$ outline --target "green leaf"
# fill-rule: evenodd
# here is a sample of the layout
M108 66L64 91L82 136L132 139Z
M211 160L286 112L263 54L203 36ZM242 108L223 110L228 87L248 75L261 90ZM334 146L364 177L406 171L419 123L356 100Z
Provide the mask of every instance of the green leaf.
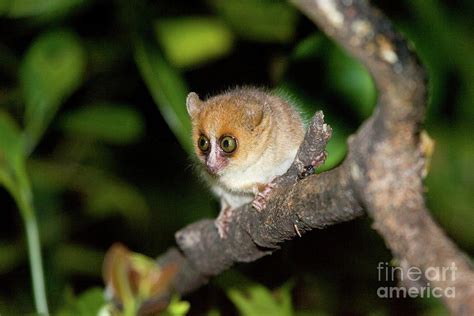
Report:
M360 63L336 46L332 46L329 56L328 69L330 84L334 85L335 89L348 99L349 104L364 118L368 117L372 111L375 104L376 96L376 90L372 79L368 71Z
M130 184L101 170L76 164L63 164L37 160L31 162L30 165L32 176L39 185L47 187L52 190L63 190L67 188L82 193L85 199L85 211L91 216L95 218L106 218L112 216L121 215L128 219L127 223L132 224L138 224L142 225L148 218L149 214L149 206L140 191Z
M96 250L80 245L68 243L57 247L54 254L54 260L57 270L63 273L96 277L100 277L104 253L101 251Z
M162 314L164 316L186 316L190 308L190 303L186 301L182 301L177 295L173 296L170 303L167 308Z
M174 68L164 59L163 54L156 41L156 35L152 34L153 24L149 14L150 10L146 6L144 2L139 2L128 0L121 3L122 18L129 28L132 38L135 61L143 79L162 115L171 130L175 135L183 148L190 154L193 149L191 139L191 123L185 105L187 95L189 91L185 82L180 73Z
M325 39L323 35L319 33L315 33L300 41L294 49L292 53L292 59L300 61L301 60L314 58L314 57L319 55Z
M62 103L81 83L86 64L85 53L80 41L73 33L63 30L59 30L41 35L36 39L27 52L20 67L20 79L26 104L25 117L25 145L28 153L32 151Z
M85 0L43 0L39 1L31 0L0 0L0 15L6 15L10 17L16 18L29 17L48 14L56 14L71 10L72 9L85 2Z
M449 102L449 107L453 108L457 118L471 124L474 117L474 89L472 83L474 79L474 60L471 55L474 50L474 42L472 38L472 19L467 19L460 16L461 11L450 10L446 4L441 1L431 0L407 1L410 11L414 14L413 19L401 21L402 31L416 44L416 51L427 68L430 87L430 110L427 117L434 119L445 114L445 103ZM460 81L455 84L455 91L445 88L454 77Z
M188 91L185 83L180 74L165 61L156 44L145 40L146 39L137 36L135 44L135 59L142 76L150 92L162 115L170 128L178 139L184 149L190 153L192 151L191 134L191 125L189 117L186 110L185 102Z
M340 164L346 155L347 151L347 139L349 134L344 127L337 124L330 124L333 130L332 136L327 145L326 150L328 154L325 163L317 170L320 172L332 169L333 168Z
M287 2L283 1L265 0L210 0L210 3L232 28L236 32L241 36L247 39L265 42L286 42L292 39L295 31L298 15L294 7L290 6Z
M4 275L10 272L15 268L19 266L24 262L26 255L26 250L24 246L23 242L12 241L10 242L0 242L0 273Z
M60 123L62 130L67 134L84 138L102 141L113 144L127 144L138 140L142 135L144 131L144 123L138 111L129 106L107 103L98 103L88 106L84 106L68 113L63 116Z
M0 183L14 196L18 198L21 194L21 189L20 184L22 176L20 176L25 174L25 163L23 154L22 139L18 128L12 118L5 112L0 112Z
M178 18L162 19L155 22L155 29L157 36L159 42L163 48L167 60L175 66L184 68L200 64L227 54L231 51L233 44L233 35L226 25L218 19L210 17L182 17Z
M427 202L431 211L452 236L456 240L466 248L470 248L474 247L474 231L471 226L474 221L474 212L472 212L472 206L474 203L474 196L471 191L474 186L474 175L472 163L472 158L474 155L474 148L472 141L472 127L469 125L463 125L459 126L455 129L449 124L438 123L430 129L430 133L435 141L435 149L430 166L426 182L429 189L427 192Z
M117 179L95 177L95 183L91 183L87 186L87 182L82 182L82 189L87 193L86 205L86 209L89 215L100 218L108 217L112 215L120 214L128 219L132 222L143 224L149 215L149 208L141 193L134 187L124 182Z
M57 314L59 316L85 316L98 315L98 313L105 304L104 294L104 290L100 288L96 287L87 290L78 297L74 299L66 306L58 311Z
M0 112L0 166L5 166L6 163L12 166L16 165L18 161L22 156L22 151L21 136L20 131L14 120L10 116L7 112L1 111Z
M254 284L242 290L243 289L232 288L227 290L227 294L229 298L236 306L242 316L254 316L265 315L286 316L290 316L294 314L291 299L291 283L287 283L279 289L273 293L263 286L259 284Z
M110 301L114 302L116 307L120 304L122 312L118 313L117 309L112 306L113 314L128 315L158 315L178 316L185 315L189 309L189 303L181 301L178 297L174 296L168 306L164 305L162 299L166 299L173 288L173 281L178 271L178 267L176 263L172 262L162 265L157 265L156 260L139 253L133 252L119 243L114 243L106 253L103 266L103 278L107 287ZM167 313L161 313L166 308Z

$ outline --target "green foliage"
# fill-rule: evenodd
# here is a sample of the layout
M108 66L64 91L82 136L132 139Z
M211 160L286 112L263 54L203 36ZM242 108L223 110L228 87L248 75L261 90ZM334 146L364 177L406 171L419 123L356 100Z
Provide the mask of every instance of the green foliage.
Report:
M229 53L233 44L233 35L226 25L220 20L212 17L180 17L182 18L164 19L160 19L155 22L155 28L158 40L163 49L168 61L175 66L183 68L198 65L204 62L221 57Z
M161 113L171 129L179 140L182 146L190 152L192 148L190 137L191 127L188 115L184 106L188 90L184 82L179 73L166 62L156 44L148 42L141 38L137 38L135 44L135 60L144 80L148 87Z
M143 123L139 113L129 105L118 105L105 102L79 108L64 115L61 119L61 128L66 134L87 139L103 141L105 143L125 145L129 143L137 141L143 135Z
M444 132L450 128L446 126L438 126L437 128L433 128L431 137L436 140L435 151L430 168L430 172L427 178L427 185L429 189L427 193L429 203L434 206L433 211L455 239L460 241L469 247L474 247L474 233L472 227L472 223L474 223L474 214L471 206L473 201L472 192L474 185L474 173L465 171L472 169L472 158L474 155L474 147L472 143L472 127L462 126L448 134ZM457 201L453 206L453 200Z
M72 275L78 274L86 276L96 277L100 277L103 258L103 252L91 248L76 244L68 243L59 246L56 250L54 256L54 260L57 264L56 267L59 271L65 274Z
M25 103L25 144L27 152L32 151L62 103L81 83L85 68L85 53L78 37L69 31L59 30L40 35L31 46L24 57L20 70L20 77Z
M15 267L19 265L22 260L26 257L26 251L22 244L18 242L14 241L9 241L5 242L0 242L0 274L5 274L11 271Z
M315 33L300 41L295 47L292 54L292 59L296 61L301 60L310 59L314 58L320 54L321 54L322 45L324 44L324 40L323 34Z
M236 33L245 38L257 41L270 42L286 42L291 40L294 34L295 29L298 16L294 7L290 6L287 2L270 0L208 0L215 9L233 29Z
M328 53L328 64L329 82L335 91L335 93L347 99L347 103L363 118L369 117L375 105L376 93L375 87L371 77L367 70L358 62L353 58L348 55L338 47L334 46Z
M472 24L470 20L465 20L447 10L447 3L433 0L416 0L406 2L416 18L409 21L403 21L402 26L405 31L415 43L419 55L428 68L430 77L431 96L429 116L435 118L441 115L445 106L447 96L455 98L449 102L454 103L453 110L459 118L472 121L474 117L474 88L471 83L474 79L474 61L471 57L474 50L474 42L472 38ZM458 80L457 85L453 89L460 89L459 94L452 96L446 87L450 80Z
M106 303L104 289L100 288L91 288L76 297L71 293L67 293L67 303L57 312L56 316L90 316L95 315L102 316L123 315L122 313L118 314L111 312L112 308L109 304ZM183 316L188 313L190 306L188 302L182 301L176 296L174 296L166 310L160 313L160 315L167 316Z
M135 222L139 221L143 222L147 217L149 209L142 196L133 188L128 185L117 180L97 177L97 182L88 188L84 188L90 197L87 201L87 210L90 212L91 216L106 217L116 213L122 213L122 214ZM133 209L133 213L129 211Z
M329 170L340 164L343 160L346 155L347 151L347 138L349 134L345 131L344 127L337 124L332 124L333 133L331 138L328 143L326 149L328 156L325 162L317 171L324 171Z
M132 252L119 243L114 243L108 251L104 260L103 275L111 301L108 307L111 315L121 315L125 316L144 315L153 315L162 314L173 316L185 315L189 309L189 303L182 301L176 296L169 298L169 292L172 288L173 281L177 271L176 263L172 262L164 265L160 265L153 259L138 253Z
M291 292L292 284L288 283L277 290L272 292L260 284L252 284L243 289L231 288L227 290L227 294L231 300L236 306L242 316L254 316L265 315L286 316L290 316L294 314L291 299Z
M67 299L67 304L62 309L58 311L57 316L87 316L98 315L105 303L105 294L103 288L91 288L84 292L80 296L76 297L70 293Z
M32 177L36 184L54 191L61 191L70 190L84 194L84 210L90 217L100 219L116 215L120 215L129 220L134 225L143 224L149 216L149 207L146 201L140 192L132 185L122 180L103 171L92 167L78 166L72 166L69 164L62 164L44 161L33 161L31 164Z
M31 17L48 15L53 16L66 12L84 3L87 0L45 0L41 1L27 0L0 0L0 15L6 15L10 17L17 18Z
M187 315L190 308L190 306L189 302L180 300L177 296L174 296L166 310L161 314L164 316L182 316Z
M0 112L0 135L3 135L0 138L0 183L8 189L10 193L19 199L23 191L28 191L25 175L25 158L23 153L22 140L19 130L12 118L5 112Z

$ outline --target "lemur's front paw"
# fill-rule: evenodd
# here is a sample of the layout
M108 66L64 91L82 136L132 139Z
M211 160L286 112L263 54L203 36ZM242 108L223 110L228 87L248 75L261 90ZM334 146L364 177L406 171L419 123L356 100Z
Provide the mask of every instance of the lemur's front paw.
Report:
M299 179L303 179L313 174L314 174L316 168L320 166L325 162L327 155L325 151L316 156L313 161L312 160L310 165L305 166L299 175Z
M261 190L257 193L255 198L252 203L253 208L260 212L261 211L265 209L267 204L268 199L273 189L276 185L274 182L270 182L264 186L262 190Z

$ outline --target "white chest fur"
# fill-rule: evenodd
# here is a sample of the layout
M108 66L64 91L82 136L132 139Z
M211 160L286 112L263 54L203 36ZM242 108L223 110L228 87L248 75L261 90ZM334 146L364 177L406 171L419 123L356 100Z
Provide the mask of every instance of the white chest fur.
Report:
M229 170L226 174L221 176L217 183L214 184L212 188L213 192L222 199L223 204L235 208L248 203L252 201L258 189L258 184L265 184L271 182L275 177L283 174L288 170L292 163L298 149L294 149L275 163L271 158L266 155L261 156L256 163L243 170Z

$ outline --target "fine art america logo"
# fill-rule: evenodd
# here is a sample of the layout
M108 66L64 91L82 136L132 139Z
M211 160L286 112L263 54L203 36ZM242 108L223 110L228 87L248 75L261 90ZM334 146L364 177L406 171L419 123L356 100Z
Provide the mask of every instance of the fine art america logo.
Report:
M382 286L377 289L377 296L381 298L404 298L409 297L413 298L418 297L425 298L433 297L437 298L444 297L455 297L455 287L444 287L444 288L433 286L433 283L445 281L454 281L456 278L456 272L457 268L454 262L447 266L437 267L427 267L424 271L418 267L414 266L405 268L392 266L386 262L379 262L377 267L378 275L378 281L386 283L399 281L399 286Z

